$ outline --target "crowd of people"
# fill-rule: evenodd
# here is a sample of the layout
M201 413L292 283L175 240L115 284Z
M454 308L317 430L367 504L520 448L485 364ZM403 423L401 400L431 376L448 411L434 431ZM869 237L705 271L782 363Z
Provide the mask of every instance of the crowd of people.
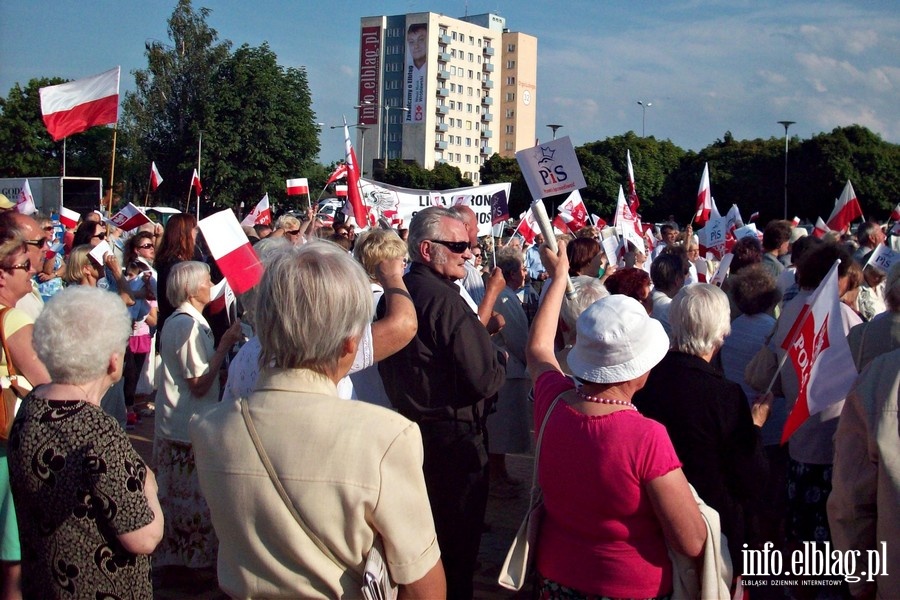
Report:
M191 584L198 570L215 569L217 585L230 597L359 597L373 556L382 556L391 585L405 598L471 598L487 502L527 496L530 490L507 469L506 456L530 453L540 424L546 421L537 469L545 510L536 550L534 589L541 598L673 598L687 563L694 572L726 573L730 595L747 575L744 551L769 544L786 551L825 541L842 550L870 550L888 541L885 574L825 590L809 585L790 590L795 597L898 597L900 589L893 543L900 532L897 405L900 376L900 263L885 273L867 259L887 238L877 222L860 225L855 234L819 239L785 221L768 222L761 235L737 239L722 286L712 284L718 261L701 255L694 231L666 222L653 249L630 246L611 258L600 243L608 233L591 226L558 237L554 253L539 233L531 244L478 236L477 217L469 206L427 207L414 216L408 230L372 229L359 233L346 222L324 227L312 212L245 229L264 268L263 279L231 308L213 309L212 288L223 278L189 213L125 233L93 211L71 232L49 217L0 211L0 323L4 337L0 373L18 397L15 421L0 449L0 598L153 598L151 568L164 583ZM788 365L768 388L746 369L762 351L782 359L798 315L837 260L842 324L830 334L847 336L860 377L848 398L812 415L782 447L781 433L801 383ZM153 458L146 463L130 444L126 431L144 417L154 419Z

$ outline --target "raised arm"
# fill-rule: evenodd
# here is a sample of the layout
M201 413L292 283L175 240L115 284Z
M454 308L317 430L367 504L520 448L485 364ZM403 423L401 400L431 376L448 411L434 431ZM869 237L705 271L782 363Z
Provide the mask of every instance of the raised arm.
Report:
M528 371L534 383L541 373L550 370L561 371L555 356L554 344L561 306L568 279L569 264L566 252L566 242L560 241L555 255L545 246L541 246L541 258L551 281L543 301L534 318L526 350Z
M372 333L374 361L378 362L404 348L416 335L418 323L414 305L403 279L403 259L397 258L382 261L376 267L376 277L384 289L385 316L372 324Z

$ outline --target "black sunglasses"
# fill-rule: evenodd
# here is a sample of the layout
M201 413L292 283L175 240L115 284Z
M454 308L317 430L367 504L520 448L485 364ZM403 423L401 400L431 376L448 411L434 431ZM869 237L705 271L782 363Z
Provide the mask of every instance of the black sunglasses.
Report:
M144 244L136 246L136 248L141 249L149 249L154 247L155 246L151 243L146 243L148 244Z
M285 234L290 235L296 235L300 234L300 229L296 229L298 230L286 231L285 230Z
M438 240L434 239L430 242L440 244L446 247L452 252L456 254L461 254L470 249L471 247L470 243L466 241L450 241Z
M19 264L13 265L7 267L3 267L3 269L8 271L19 270L30 271L32 265L31 260L27 258L24 262Z
M107 233L103 232L102 233L96 234L90 237L93 238L98 238L101 240L102 240L106 239L107 235Z

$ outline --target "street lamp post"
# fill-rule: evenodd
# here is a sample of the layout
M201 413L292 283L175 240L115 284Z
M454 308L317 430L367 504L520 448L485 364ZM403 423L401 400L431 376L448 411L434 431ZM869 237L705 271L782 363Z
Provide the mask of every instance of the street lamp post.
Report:
M652 102L645 102L640 100L636 103L642 107L642 137L646 137L645 134L646 109L652 106Z
M552 132L552 140L556 139L557 130L563 127L563 125L559 124L548 124L547 127L551 128Z
M382 130L383 132L381 147L381 153L384 163L384 168L385 174L388 170L389 162L388 151L387 152L388 137L389 113L390 109L398 110L402 112L409 112L409 107L404 107L392 106L385 104L379 104L364 100L363 105L368 105L381 106L384 110L384 121ZM358 106L355 108L359 108L362 106Z
M784 220L788 220L788 209L787 211L788 193L787 187L788 179L788 142L789 144L788 130L790 126L796 122L785 120L777 122L783 126L785 131L785 147L784 158L785 156L784 171Z
M362 132L359 163L360 175L365 175L364 169L365 161L365 132L371 127L357 123L358 124L348 125L349 128L356 128ZM334 126L330 126L330 129L342 129L344 125L336 125Z

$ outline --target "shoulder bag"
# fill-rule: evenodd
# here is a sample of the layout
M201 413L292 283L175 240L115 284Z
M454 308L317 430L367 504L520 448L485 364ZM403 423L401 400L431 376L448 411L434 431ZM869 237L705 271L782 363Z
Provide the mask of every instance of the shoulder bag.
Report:
M561 394L553 400L547 411L541 425L537 438L534 460L533 474L529 505L529 509L510 547L498 578L498 583L505 588L517 591L522 588L533 566L539 533L544 511L542 492L538 484L538 466L543 434L551 413L561 398Z
M397 598L398 587L391 582L384 559L379 548L377 537L367 556L362 577L351 568L340 561L328 547L308 526L288 496L274 469L263 446L250 416L247 400L243 398L240 402L242 415L247 429L259 456L277 492L295 520L304 532L315 544L321 552L343 571L350 571L360 585L363 598L370 600L393 600Z
M2 343L2 350L9 376L2 377L2 401L0 401L0 442L8 440L12 424L15 417L16 405L19 395L16 390L18 375L12 362L11 355L8 348L3 321L11 307L4 307L0 312L0 343Z

